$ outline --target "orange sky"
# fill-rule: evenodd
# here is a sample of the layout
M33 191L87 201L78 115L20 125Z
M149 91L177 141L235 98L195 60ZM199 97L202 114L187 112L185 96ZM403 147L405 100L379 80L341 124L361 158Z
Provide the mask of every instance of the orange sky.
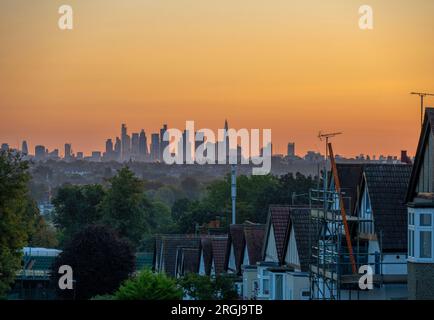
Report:
M307 150L323 150L323 144L317 138L318 131L343 131L344 135L334 140L336 153L352 156L359 154L399 154L400 149L408 149L413 155L417 144L419 125L419 98L409 95L410 90L434 91L434 1L430 0L293 0L224 0L214 1L192 0L37 0L1 0L0 6L0 140L15 147L26 138L32 151L36 143L63 150L64 142L71 142L75 151L103 150L105 138L118 136L121 122L126 122L130 132L144 128L149 136L165 122L172 127L184 128L185 120L195 120L198 126L218 129L226 117L234 128L272 128L274 148L283 153L288 141L296 141L297 153L302 154ZM58 6L69 3L74 9L74 31L62 31L57 28ZM361 31L358 27L358 7L363 4L371 4L374 10L375 23L373 31ZM426 104L434 106L434 99L428 99Z

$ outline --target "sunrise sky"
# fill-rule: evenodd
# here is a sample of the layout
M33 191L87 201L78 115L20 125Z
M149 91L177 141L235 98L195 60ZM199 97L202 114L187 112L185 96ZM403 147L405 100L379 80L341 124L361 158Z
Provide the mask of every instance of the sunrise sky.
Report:
M28 141L32 152L36 143L62 150L65 142L72 142L74 151L103 150L105 139L119 135L121 122L127 123L129 132L144 128L148 136L166 122L170 127L184 128L186 120L195 120L198 127L221 128L226 117L233 128L271 128L275 151L284 152L288 141L295 141L298 155L310 150L322 151L324 147L317 137L318 131L343 131L344 135L334 140L336 153L351 156L361 154L398 154L402 148L414 155L420 127L419 97L409 95L409 91L434 91L434 0L223 0L215 1L193 0L0 0L0 143L5 142L16 148L24 138ZM358 28L358 7L365 3L374 8L374 31L363 31ZM58 7L63 4L70 4L74 11L74 31L58 30ZM427 99L427 105L434 106L434 99Z

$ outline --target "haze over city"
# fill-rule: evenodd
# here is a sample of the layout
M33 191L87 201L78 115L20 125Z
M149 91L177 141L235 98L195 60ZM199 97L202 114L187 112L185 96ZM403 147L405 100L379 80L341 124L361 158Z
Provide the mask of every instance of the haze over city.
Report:
M297 142L297 153L303 154L309 150L323 151L323 145L317 138L318 130L345 132L336 141L338 153L349 157L360 154L399 154L400 150L407 150L414 156L420 125L419 100L410 91L430 91L434 82L434 43L434 22L430 16L434 9L434 2L429 0L395 1L392 7L385 1L370 1L375 13L374 30L362 31L357 26L359 1L338 0L284 1L253 1L236 3L232 1L206 2L195 0L168 3L153 1L73 1L74 17L74 30L64 32L57 28L58 8L63 1L42 0L35 4L20 0L4 0L0 6L0 120L0 140L18 148L23 140L27 140L32 150L35 145L42 144L51 149L62 149L65 142L73 143L74 149L89 153L94 150L104 150L105 138L118 136L119 123L127 123L131 131L157 132L163 123L182 129L186 120L194 120L199 127L220 128L224 119L229 118L232 128L272 128L274 152L285 154L288 140ZM434 105L434 100L427 99L426 106Z

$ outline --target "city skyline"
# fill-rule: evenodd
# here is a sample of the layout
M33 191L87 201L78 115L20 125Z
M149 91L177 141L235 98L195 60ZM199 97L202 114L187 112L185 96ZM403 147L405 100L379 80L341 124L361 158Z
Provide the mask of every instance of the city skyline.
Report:
M92 1L76 0L71 4L74 10L74 30L62 31L57 27L59 1L42 0L33 6L22 0L3 0L0 5L0 40L2 44L0 63L0 139L18 148L24 139L33 144L42 143L50 149L61 148L66 141L87 154L96 149L103 150L106 137L113 136L119 123L127 123L135 131L145 126L148 132L158 132L160 123L167 121L170 126L179 127L187 120L193 120L201 127L216 129L224 118L229 118L234 128L272 128L275 153L285 153L287 141L296 141L299 153L303 154L309 150L323 151L322 143L317 139L318 132L345 132L336 141L339 153L349 157L364 154L398 154L402 148L414 155L420 128L420 111L417 97L409 95L411 91L433 91L434 75L434 44L419 39L434 39L433 1L417 0L411 2L400 0L392 2L371 0L375 21L373 30L361 31L358 26L360 2L355 0L276 1L272 5L260 0L238 3L231 1L208 2L188 0L184 4L140 1ZM434 106L434 100L427 97L425 106Z
M167 124L163 124L161 128L155 132L148 132L147 134L145 129L134 130L128 131L128 124L122 123L120 129L120 134L105 138L105 147L100 149L94 148L87 152L82 151L80 148L74 148L72 143L68 142L63 144L63 148L59 147L49 148L43 143L31 145L28 140L22 140L19 144L21 148L4 141L0 141L2 151L8 149L21 151L25 155L33 156L37 160L60 159L68 161L73 160L116 161L120 162L137 161L153 162L157 161L162 162L162 152L170 143L163 140L163 136L166 130L171 129ZM294 141L287 141L284 152L277 152L273 143L271 143L271 152L273 156L294 157L294 158L309 159L323 157L324 155L321 150L309 149L303 153L298 152L298 144ZM349 157L338 152L335 157L344 159L391 160L400 158L403 159L411 159L411 156L406 149L402 149L398 152L393 154L368 154L361 153ZM172 144L172 147L183 148L185 155L185 142L182 147L179 143ZM196 140L192 146L196 149L201 145L200 140ZM223 127L226 131L230 128L226 119ZM226 153L229 154L229 141L226 141L227 145ZM186 129L182 136L185 141ZM197 130L195 134L201 134ZM28 150L34 150L33 153Z

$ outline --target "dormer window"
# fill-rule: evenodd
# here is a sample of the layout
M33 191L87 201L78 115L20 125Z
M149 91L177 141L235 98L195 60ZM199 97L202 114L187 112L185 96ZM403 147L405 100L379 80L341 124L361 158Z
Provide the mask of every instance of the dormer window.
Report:
M432 209L417 208L419 209L409 208L408 219L408 251L409 261L413 262L430 263L434 262L434 256L433 221L433 217L434 213Z

